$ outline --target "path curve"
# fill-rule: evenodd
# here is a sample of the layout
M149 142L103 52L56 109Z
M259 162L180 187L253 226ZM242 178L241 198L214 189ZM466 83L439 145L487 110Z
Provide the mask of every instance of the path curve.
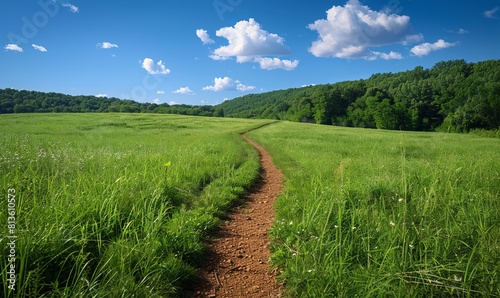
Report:
M233 298L242 297L280 297L281 285L276 282L277 272L272 270L269 264L270 253L269 248L270 242L268 233L272 226L274 218L274 204L282 189L283 174L274 165L270 156L263 148L242 134L243 138L257 149L260 153L261 177L245 198L244 203L228 213L228 219L214 235L215 241L210 245L206 261L201 273L201 282L195 292L197 297L229 297Z

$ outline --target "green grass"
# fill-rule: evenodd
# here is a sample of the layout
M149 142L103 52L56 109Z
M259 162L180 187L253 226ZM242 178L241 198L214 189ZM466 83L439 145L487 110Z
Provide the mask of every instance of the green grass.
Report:
M204 249L203 243L208 233L217 225L219 216L244 193L258 174L258 153L240 137L238 133L270 122L262 121L188 117L184 116L109 114L36 114L30 115L0 115L2 134L0 138L0 222L2 227L0 231L2 280L1 297L166 297L178 295L186 283L192 280ZM15 189L17 206L16 225L16 292L8 292L6 279L7 257L9 253L7 234L7 189Z
M0 158L0 245L3 288L0 297L169 297L182 295L182 288L193 283L208 233L217 226L220 217L244 192L258 175L258 153L241 139L238 133L266 124L270 121L134 114L38 114L34 115L1 115ZM285 189L276 205L277 215L273 231L273 263L281 268L280 278L285 284L285 297L500 297L500 140L476 135L401 132L355 129L281 122L250 132L249 136L265 147L285 174ZM16 191L16 292L8 292L6 270L8 263L7 197L9 188Z
M265 147L286 177L285 189L276 205L277 217L272 231L273 243L273 263L281 268L280 278L285 284L285 296L292 297L500 297L500 140L471 135L455 134L401 132L342 128L282 122L248 133L250 137Z

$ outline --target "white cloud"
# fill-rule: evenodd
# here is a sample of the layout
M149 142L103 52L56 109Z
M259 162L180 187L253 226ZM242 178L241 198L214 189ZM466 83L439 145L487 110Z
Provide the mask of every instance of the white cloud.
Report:
M182 87L178 89L179 90L173 91L173 93L180 94L193 94L193 91L188 87Z
M170 69L167 69L161 60L155 64L153 60L149 58L145 58L142 63L142 66L148 73L153 75L158 74L168 74L171 72Z
M255 86L250 86L242 84L239 80L235 81L236 85L236 90L243 92L247 91L251 91L255 89Z
M374 50L373 54L377 57L372 59L380 58L386 60L398 59L402 59L403 58L401 54L400 53L391 51L390 53L386 53L376 52Z
M334 6L327 11L327 19L320 19L309 25L309 29L317 31L319 36L318 40L314 41L309 49L312 54L317 57L334 57L348 59L366 59L371 60L379 58L395 58L399 59L400 55L388 54L382 55L382 53L370 50L376 47L398 43L406 43L417 40L422 38L421 35L411 35L410 17L402 15L390 14L386 12L377 12L372 10L367 6L361 5L358 0L350 0L343 6Z
M32 43L32 47L36 50L40 51L41 52L47 52L47 49L44 47L39 45L33 44Z
M98 94L94 96L100 98L107 97L109 96L107 94Z
M235 91L235 90L244 92L246 91L250 91L255 89L255 86L250 86L242 84L239 80L234 81L230 78L229 77L225 77L223 78L219 77L214 79L214 84L213 86L209 86L203 87L203 89L201 90L218 92L225 91Z
M265 69L269 70L276 69L294 70L300 61L282 60L278 58L264 57L268 56L290 55L290 49L284 43L285 39L278 35L262 29L260 24L251 17L248 21L244 20L236 23L233 27L225 27L216 31L217 36L227 39L228 44L215 49L209 57L214 60L228 60L234 57L238 63L245 63L250 62L259 63L261 69Z
M153 103L157 104L161 104L161 100L157 98L153 100Z
M452 43L446 42L442 39L440 39L436 42L431 44L432 43L425 43L418 45L414 47L410 50L413 54L420 57L420 56L424 56L429 54L430 52L446 48L451 47L456 45L456 43Z
M212 60L218 61L222 61L232 59L229 57L221 56L214 54L213 54L209 56Z
M423 40L424 38L425 37L421 34L411 34L413 35L409 35L405 36L403 41L402 42L403 46L404 45L414 44L419 42Z
M8 44L3 48L6 50L14 51L23 52L23 49L16 44Z
M460 28L457 33L460 34L467 34L468 32L468 31L462 28Z
M499 10L499 7L497 6L490 10L487 10L483 12L483 16L487 18L496 18L494 14Z
M196 34L200 39L203 43L204 44L211 44L216 42L210 38L209 35L206 30L202 29L198 29L197 31L196 29Z
M104 42L102 43L98 43L97 46L98 48L105 49L118 48L118 46L119 45L108 42Z
M261 68L262 69L269 70L278 69L293 70L298 66L299 62L298 60L290 61L292 60L281 60L277 58L260 57L255 59L255 61L259 63Z
M203 87L203 89L201 90L216 91L214 92L225 91L234 90L234 86L232 82L231 78L227 77L221 78L220 77L214 79L215 84L213 86L209 86Z
M161 90L159 90L158 89L157 94L165 94L165 92Z
M65 7L69 8L71 12L76 13L80 12L79 11L79 8L69 3L62 4L63 7Z
M174 101L170 101L169 104L170 105L177 105L178 103Z
M284 39L276 34L269 33L261 28L260 24L256 22L252 17L247 21L241 21L236 23L234 27L225 27L216 31L216 35L227 39L229 44L225 46L218 47L213 54L224 57L247 56L258 56L281 55L285 55L290 54L290 50L284 44Z

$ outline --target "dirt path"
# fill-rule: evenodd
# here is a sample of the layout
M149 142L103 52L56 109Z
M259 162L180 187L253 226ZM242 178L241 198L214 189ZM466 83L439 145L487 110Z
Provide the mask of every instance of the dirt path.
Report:
M245 199L244 204L228 214L229 219L220 228L214 236L216 240L210 247L206 263L201 274L201 282L195 291L197 297L243 297L247 298L254 297L280 297L281 287L276 281L277 272L272 272L268 262L270 257L269 246L270 242L268 234L274 219L274 203L282 188L283 175L274 165L270 156L262 147L242 135L243 138L260 151L261 178Z

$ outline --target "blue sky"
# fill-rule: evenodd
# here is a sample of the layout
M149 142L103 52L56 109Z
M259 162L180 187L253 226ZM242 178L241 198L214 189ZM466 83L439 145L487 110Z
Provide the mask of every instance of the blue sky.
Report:
M275 0L211 0L195 1L173 0L156 1L56 0L1 0L0 5L0 87L62 93L74 95L98 95L147 102L190 104L215 104L242 95L309 85L367 78L373 73L405 71L421 65L427 68L442 60L461 59L471 62L500 58L500 0L467 1L389 0L385 1L365 0L336 1L314 0L303 1Z

